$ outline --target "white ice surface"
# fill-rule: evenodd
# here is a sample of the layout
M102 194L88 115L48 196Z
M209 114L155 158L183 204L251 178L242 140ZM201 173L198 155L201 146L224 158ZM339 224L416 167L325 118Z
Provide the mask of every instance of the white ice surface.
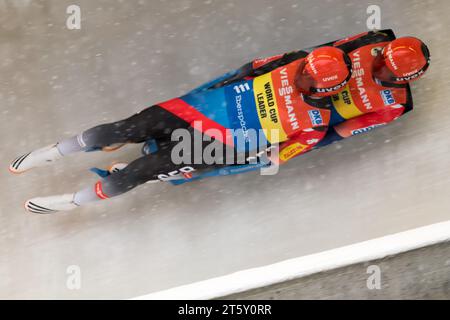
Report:
M212 299L224 297L233 294L281 283L313 274L363 262L377 260L385 257L428 246L450 240L450 221L439 223L373 239L342 247L284 261L270 265L241 271L231 274L145 295L133 298L137 300L185 300Z

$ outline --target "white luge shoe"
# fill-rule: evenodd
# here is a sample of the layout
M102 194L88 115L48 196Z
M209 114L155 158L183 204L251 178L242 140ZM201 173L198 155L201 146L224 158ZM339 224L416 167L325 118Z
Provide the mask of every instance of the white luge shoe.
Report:
M33 213L44 214L54 213L58 211L68 211L74 209L78 207L78 205L74 203L73 198L74 200L74 194L66 194L62 195L43 197L39 197L28 200L25 204L25 209L28 211Z
M24 172L35 167L40 167L48 165L59 159L63 157L57 148L55 143L53 144L18 157L12 161L9 167L10 172L17 174L23 173Z

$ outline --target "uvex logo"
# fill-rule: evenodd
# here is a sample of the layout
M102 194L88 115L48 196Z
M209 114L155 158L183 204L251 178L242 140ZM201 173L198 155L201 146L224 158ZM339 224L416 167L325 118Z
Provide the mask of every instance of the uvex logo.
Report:
M337 79L338 77L337 75L333 75L333 76L323 78L323 81L326 82L332 81Z
M408 81L416 78L420 76L424 73L424 70L421 70L415 74L409 75L411 76L400 77L396 77L395 80L398 81Z

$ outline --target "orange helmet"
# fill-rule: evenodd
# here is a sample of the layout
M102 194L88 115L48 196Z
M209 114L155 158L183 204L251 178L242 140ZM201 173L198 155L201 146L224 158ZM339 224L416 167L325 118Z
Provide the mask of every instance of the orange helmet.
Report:
M351 60L346 53L336 47L325 46L316 49L309 53L300 66L297 72L295 82L297 87L300 92L306 95L318 97L322 97L334 95L343 89L351 77L352 73L352 65Z
M392 41L380 52L374 63L373 72L374 77L379 80L399 84L404 84L419 79L425 72L428 68L430 63L430 54L426 45L419 39L412 37L403 37Z

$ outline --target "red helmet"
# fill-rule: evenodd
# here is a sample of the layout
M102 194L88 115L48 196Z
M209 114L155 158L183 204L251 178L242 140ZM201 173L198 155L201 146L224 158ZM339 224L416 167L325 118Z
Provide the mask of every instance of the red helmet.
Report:
M373 69L373 74L376 79L392 83L403 84L419 79L425 72L428 68L430 63L430 54L426 45L419 39L412 37L403 37L392 41L381 51L375 61Z
M296 85L299 91L307 95L318 97L322 97L334 95L343 89L351 77L352 73L352 66L351 59L341 50L335 47L325 46L316 49L309 53L300 66L295 79Z

